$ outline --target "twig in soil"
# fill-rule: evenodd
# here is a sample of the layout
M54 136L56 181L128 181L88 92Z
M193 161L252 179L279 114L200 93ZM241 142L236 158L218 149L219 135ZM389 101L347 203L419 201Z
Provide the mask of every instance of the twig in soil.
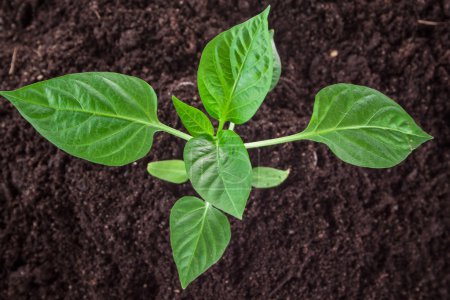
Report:
M11 75L13 75L15 71L15 66L17 57L17 53L18 49L16 46L13 51L10 67L8 74Z
M280 82L284 81L284 82L288 83L288 87L295 92L298 91L298 84L297 84L293 81L287 78L283 77L281 77L280 80Z
M186 81L178 83L176 87L174 88L177 89L183 86L194 86L195 88L195 84L192 82L189 81Z
M183 81L178 83L177 83L175 87L173 87L173 85L170 86L174 88L172 88L169 90L169 94L171 94L179 88L186 86L191 86L196 87L195 83L190 81ZM176 83L175 81L174 85Z
M419 19L418 21L417 19L417 23L423 25L431 26L435 26L440 25L440 22L431 21L427 20L423 20Z
M296 273L292 270L289 270L287 274L276 287L272 291L269 295L269 298L271 298L286 284L292 279L295 278L299 278L301 275L306 265L310 262L311 254L308 254L305 258L304 262L302 264Z
M99 21L101 20L101 16L96 8L92 7L91 8L91 9L94 13Z
M39 50L33 50L35 49L31 50L40 58L42 58L42 55Z
M292 279L292 278L297 277L295 273L291 270L290 270L287 275L273 291L269 294L269 298L272 298L284 285Z

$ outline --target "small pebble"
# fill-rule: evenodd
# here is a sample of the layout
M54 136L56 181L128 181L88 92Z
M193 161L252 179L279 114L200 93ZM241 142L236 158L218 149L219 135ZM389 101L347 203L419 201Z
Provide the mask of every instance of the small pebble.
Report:
M40 81L41 80L43 80L44 76L40 74L41 75L39 75L35 78Z
M333 58L338 56L338 51L336 50L332 50L330 53L330 57L332 57Z

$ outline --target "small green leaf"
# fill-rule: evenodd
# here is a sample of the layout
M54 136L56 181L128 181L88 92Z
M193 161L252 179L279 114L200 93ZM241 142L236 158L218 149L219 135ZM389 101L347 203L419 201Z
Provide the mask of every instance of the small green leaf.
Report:
M238 124L244 123L252 117L260 106L269 91L272 79L273 65L272 47L268 27L268 21L269 7L264 12L220 34L207 44L202 54L198 72L198 88L203 103L208 113L214 118L223 122L228 121Z
M170 216L170 239L173 255L177 268L183 290L196 278L207 270L221 258L230 240L231 236L230 224L226 216L218 210L214 208L209 204L195 197L187 196L178 200L172 208Z
M211 122L205 114L200 110L196 108L186 104L181 101L174 96L171 96L176 110L183 124L190 134L194 136L198 136L204 134L212 136L214 135L214 129Z
M371 88L349 84L335 84L322 89L316 96L312 118L306 130L296 135L299 139L307 139L327 144L335 155L346 162L358 166L374 168L387 168L396 165L402 161L415 149L423 143L433 138L423 131L405 111L395 102L381 93Z
M281 170L269 167L254 167L253 170L252 182L252 186L256 188L268 188L275 187L279 185L286 180L289 174L290 170Z
M273 72L270 90L271 91L275 88L279 81L281 74L282 67L281 64L281 60L277 50L276 45L274 39L274 29L270 30L271 40L273 59Z
M170 182L178 184L184 183L189 180L187 175L184 161L180 160L166 160L164 161L158 161L152 162L148 164L147 169L148 173L157 178Z
M204 136L194 138L188 141L184 150L184 160L186 164L186 170L194 188L204 199L218 208L240 219L241 219L251 190L252 174L252 169L248 153L240 137L235 132L228 130L218 132L218 137L214 139L210 137Z
M0 94L9 100L19 111L24 118L41 134L56 146L70 154L97 163L112 166L118 166L127 164L141 158L148 153L152 145L154 133L160 129L160 123L157 118L157 104L156 95L152 88L143 80L133 77L115 73L82 73L68 75L40 82L12 91L2 91Z

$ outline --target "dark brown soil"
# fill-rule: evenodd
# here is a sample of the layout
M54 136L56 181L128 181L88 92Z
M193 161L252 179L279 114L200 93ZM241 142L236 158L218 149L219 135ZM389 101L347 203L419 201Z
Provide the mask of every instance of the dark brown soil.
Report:
M0 101L0 299L192 299L450 299L450 87L450 0L395 1L377 0L338 1L273 1L270 22L276 33L276 38L284 69L279 86L269 96L253 120L236 129L248 142L297 132L304 128L311 115L314 95L322 87L335 82L349 82L371 86L396 99L434 139L418 149L401 165L385 171L353 167L338 160L323 145L301 142L251 151L252 163L292 169L289 179L280 188L253 191L243 221L231 219L233 239L222 260L185 290L181 290L170 249L168 223L170 208L180 196L195 194L189 184L177 186L151 178L146 172L146 164L152 160L180 158L184 144L180 139L158 133L152 152L145 158L127 167L113 168L96 165L66 155L41 137L6 101ZM195 84L198 61L205 43L221 31L254 15L266 6L266 1L217 1L72 0L0 0L0 89L12 89L40 80L71 72L94 71L114 71L138 76L151 83L159 95L159 118L175 127L182 128L169 99L172 93L195 105L200 105ZM8 74L14 49L18 51L13 74Z

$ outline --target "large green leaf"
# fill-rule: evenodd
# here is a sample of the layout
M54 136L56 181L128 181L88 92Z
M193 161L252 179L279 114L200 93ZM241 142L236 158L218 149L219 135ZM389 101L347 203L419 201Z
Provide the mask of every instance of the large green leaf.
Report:
M220 34L207 44L202 54L198 72L198 86L200 95L206 109L211 116L223 122L230 121L237 124L241 124L249 120L255 113L269 91L272 79L273 63L271 40L268 28L268 19L269 7L264 12Z
M159 129L160 123L157 118L157 104L156 95L152 88L144 81L134 77L113 73L82 73L68 75L37 83L12 91L2 91L0 94L9 100L19 111L24 118L31 123L36 130L58 147L70 154L97 163L112 166L123 165L134 161L146 155L151 147L154 133Z
M281 60L277 50L276 45L274 39L274 29L270 30L273 59L273 73L270 87L270 91L274 89L278 83L279 79L280 79L282 67L281 64Z
M275 187L279 185L286 180L289 174L290 170L281 170L269 167L255 167L253 169L252 182L252 186L256 188L268 188Z
M184 161L180 160L167 160L163 161L158 161L152 162L148 164L147 169L148 173L157 178L170 182L178 184L184 183L189 179L187 175Z
M203 112L196 108L184 103L178 99L173 95L172 99L177 112L183 124L190 134L194 136L198 136L204 134L212 136L214 135L214 129L211 122L208 118Z
M252 172L250 160L246 149L240 137L235 132L228 130L218 132L218 136L214 139L206 136L197 137L190 140L186 145L184 151L184 160L186 164L186 170L194 188L204 199L212 204L216 207L240 219L241 219L251 190Z
M432 137L423 131L405 111L395 102L378 91L366 87L348 84L336 84L324 88L317 94L312 117L307 129L303 132L293 136L299 139L307 139L324 143L341 159L346 162L354 165L373 168L384 168L391 167L401 162L417 147Z
M187 287L192 281L204 272L219 260L223 254L231 238L230 225L226 216L218 210L214 208L209 204L195 197L187 196L178 200L172 208L170 216L170 238L173 255L178 271L181 284L183 289Z

